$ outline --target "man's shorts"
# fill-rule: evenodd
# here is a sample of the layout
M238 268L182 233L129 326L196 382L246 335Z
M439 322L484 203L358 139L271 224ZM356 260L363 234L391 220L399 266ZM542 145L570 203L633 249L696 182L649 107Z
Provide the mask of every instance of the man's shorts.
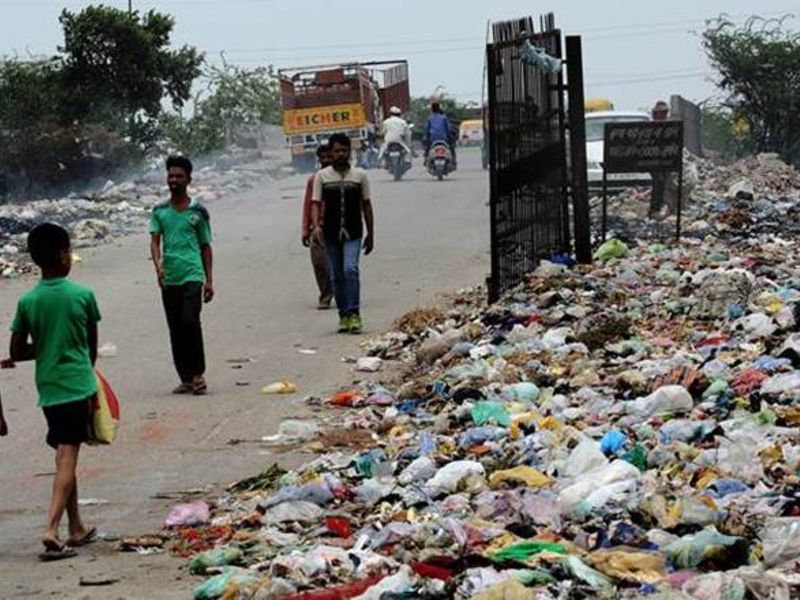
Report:
M43 407L43 411L48 424L48 430L45 442L55 450L60 444L79 445L93 439L93 410L95 402L95 394L90 397L83 400L51 406Z

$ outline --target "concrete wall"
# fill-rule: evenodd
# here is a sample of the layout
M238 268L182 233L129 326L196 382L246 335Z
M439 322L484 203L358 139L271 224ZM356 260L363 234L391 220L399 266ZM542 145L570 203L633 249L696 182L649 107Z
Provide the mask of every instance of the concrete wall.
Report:
M678 95L672 95L670 99L670 118L684 121L684 138L685 148L697 156L703 156L702 135L702 115L699 107L693 103Z

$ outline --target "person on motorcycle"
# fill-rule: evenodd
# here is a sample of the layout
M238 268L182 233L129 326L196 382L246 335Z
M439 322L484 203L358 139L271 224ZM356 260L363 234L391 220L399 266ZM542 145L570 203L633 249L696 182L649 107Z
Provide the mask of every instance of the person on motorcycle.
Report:
M383 121L381 128L381 134L384 139L379 151L377 161L379 166L389 145L393 143L400 144L405 150L405 161L410 164L412 155L410 146L411 140L410 129L408 124L402 117L402 110L396 106L392 106L389 111L391 116Z
M439 101L433 101L431 104L431 113L428 118L426 127L425 140L425 155L426 161L431 147L435 142L442 141L447 143L451 152L454 168L457 164L455 148L451 125L449 120L442 110Z

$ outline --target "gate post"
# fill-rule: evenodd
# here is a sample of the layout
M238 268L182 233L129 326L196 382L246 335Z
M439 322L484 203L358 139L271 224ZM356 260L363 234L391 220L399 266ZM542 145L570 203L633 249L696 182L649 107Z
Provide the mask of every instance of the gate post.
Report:
M568 74L569 124L569 139L571 163L571 180L576 258L579 263L590 264L592 260L591 252L590 215L588 194L584 94L582 55L582 44L580 36L566 36L566 54Z

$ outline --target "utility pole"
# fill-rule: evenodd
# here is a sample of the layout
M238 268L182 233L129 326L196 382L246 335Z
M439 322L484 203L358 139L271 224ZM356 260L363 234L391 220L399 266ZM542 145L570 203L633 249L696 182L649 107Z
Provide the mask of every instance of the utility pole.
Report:
M131 15L132 15L132 0L128 0L128 14Z

